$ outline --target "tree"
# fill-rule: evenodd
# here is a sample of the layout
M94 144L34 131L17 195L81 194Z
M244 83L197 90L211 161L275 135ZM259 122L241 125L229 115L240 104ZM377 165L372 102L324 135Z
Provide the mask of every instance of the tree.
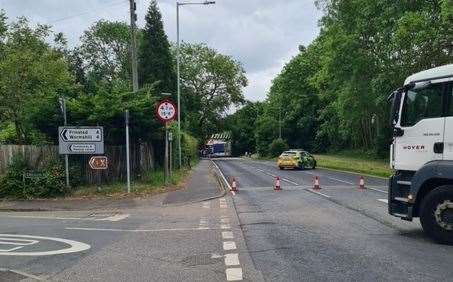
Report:
M165 34L160 11L159 11L156 0L151 1L145 18L146 24L140 46L139 55L139 81L141 85L148 84L154 84L154 87L157 93L168 92L175 94L175 90L176 82L173 61L167 36Z
M244 102L244 98L242 92L243 87L247 86L247 80L243 66L228 56L220 54L214 50L202 44L193 44L183 43L181 47L181 78L184 98L183 117L187 128L193 132L198 137L204 140L211 134L217 131L221 120L226 114L226 112L232 104L238 105Z
M246 152L252 153L257 151L256 150L255 129L258 116L261 114L262 108L262 104L259 102L252 103L254 102L246 101L245 106L236 111L234 114L230 115L225 119L224 123L227 130L232 132L232 151L233 155L242 155Z
M126 80L130 80L131 72L129 51L130 45L130 28L126 23L120 22L113 22L101 20L92 25L81 37L81 45L76 51L83 60L83 66L90 80L97 80L104 79L111 81L118 78Z
M25 18L19 18L17 22L12 23L7 30L0 19L0 37L3 33L2 53L0 57L0 117L8 129L13 125L15 135L14 142L21 144L49 141L38 128L41 120L46 119L46 129L52 128L56 133L56 124L59 119L58 97L71 89L73 79L68 70L68 66L61 53L47 44L47 39L51 32L48 26L40 25L32 29Z

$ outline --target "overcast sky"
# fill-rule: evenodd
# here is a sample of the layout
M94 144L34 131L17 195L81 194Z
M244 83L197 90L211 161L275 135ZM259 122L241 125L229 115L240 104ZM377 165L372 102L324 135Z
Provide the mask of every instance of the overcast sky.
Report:
M272 80L280 71L282 67L291 57L295 55L300 44L306 45L312 41L319 32L318 21L322 13L316 9L312 0L217 0L216 5L202 6L183 6L181 12L181 39L188 42L203 42L223 53L231 56L243 64L249 80L249 85L245 91L246 98L254 101L259 100L264 100ZM33 23L47 23L52 25L54 31L64 33L72 46L77 45L81 34L86 29L94 22L101 19L129 21L129 0L0 0L0 9L4 9L10 21L19 16L25 16ZM175 0L158 0L163 17L166 33L171 41L176 41L176 15ZM144 27L144 17L150 0L136 0L138 8L138 25Z

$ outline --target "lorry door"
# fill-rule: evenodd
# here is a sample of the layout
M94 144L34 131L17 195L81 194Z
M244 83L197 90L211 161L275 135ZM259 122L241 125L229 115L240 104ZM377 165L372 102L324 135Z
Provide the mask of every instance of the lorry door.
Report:
M444 93L445 83L424 83L404 93L404 98L401 107L401 117L398 122L399 127L403 130L395 136L394 148L395 168L398 170L416 171L425 164L430 161L443 159L443 152L439 150L439 143L443 143L444 139L444 128L445 124L444 109Z
M447 87L447 94L448 100L447 104L445 128L444 143L444 160L453 160L453 82L450 82Z

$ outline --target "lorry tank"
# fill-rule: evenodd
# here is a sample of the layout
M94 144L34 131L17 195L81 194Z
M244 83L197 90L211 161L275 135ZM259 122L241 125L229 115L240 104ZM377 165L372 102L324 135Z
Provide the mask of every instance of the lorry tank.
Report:
M453 63L417 73L407 78L403 86L392 93L388 100L392 102L391 119L391 126L393 130L393 136L390 151L390 165L394 172L389 181L388 210L391 215L410 221L418 217L425 232L438 243L453 244Z

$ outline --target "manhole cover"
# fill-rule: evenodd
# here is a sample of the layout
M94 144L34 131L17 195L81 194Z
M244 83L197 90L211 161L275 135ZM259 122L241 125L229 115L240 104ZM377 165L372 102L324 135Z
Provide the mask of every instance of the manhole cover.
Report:
M211 254L200 254L198 255L190 256L183 259L181 262L183 265L188 266L208 265L217 263L219 260L219 258L213 258L213 255Z

